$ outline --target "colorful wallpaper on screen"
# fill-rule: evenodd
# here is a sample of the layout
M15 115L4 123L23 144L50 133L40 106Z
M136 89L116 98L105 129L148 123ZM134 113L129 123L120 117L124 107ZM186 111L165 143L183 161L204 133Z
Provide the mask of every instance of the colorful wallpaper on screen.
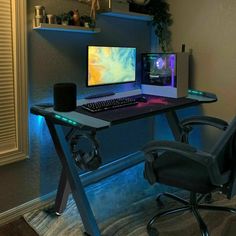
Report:
M89 46L88 51L88 86L93 86L97 85L110 84L130 82L135 81L136 59L136 48L114 47Z

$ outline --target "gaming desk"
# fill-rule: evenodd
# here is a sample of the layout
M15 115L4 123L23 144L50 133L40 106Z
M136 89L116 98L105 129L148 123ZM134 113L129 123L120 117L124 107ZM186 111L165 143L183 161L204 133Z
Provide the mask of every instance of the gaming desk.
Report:
M198 92L190 93L187 98L168 98L149 95L145 95L148 101L139 103L135 106L100 112L96 113L92 113L84 110L79 106L77 107L76 111L70 112L56 112L51 105L45 104L39 104L31 107L31 113L43 116L49 129L56 150L62 165L62 170L57 192L55 203L55 211L59 216L65 209L69 193L72 193L74 199L83 223L85 231L85 235L97 236L101 235L85 192L84 187L81 181L81 177L78 172L78 169L72 156L68 142L73 135L77 132L84 133L82 132L89 133L95 137L97 130L105 129L117 124L123 123L128 121L165 113L168 123L176 140L180 140L181 136L181 128L179 125L179 120L175 110L187 107L199 105L203 103L215 102L218 98L213 94ZM81 106L86 100L81 100L76 103ZM64 132L63 127L68 127L69 129L68 133ZM125 96L121 92L120 96ZM139 94L134 94L135 96Z

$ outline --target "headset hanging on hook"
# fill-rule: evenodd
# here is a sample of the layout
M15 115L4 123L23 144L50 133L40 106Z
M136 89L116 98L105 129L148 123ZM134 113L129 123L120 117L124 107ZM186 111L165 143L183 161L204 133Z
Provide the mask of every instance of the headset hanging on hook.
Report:
M101 158L99 154L99 146L97 141L95 138L95 133L91 133L93 134L80 134L76 135L71 139L70 144L72 155L78 167L83 170L94 170L98 168L101 164ZM81 144L82 140L85 142L87 141L89 145L91 150L90 151L83 149Z

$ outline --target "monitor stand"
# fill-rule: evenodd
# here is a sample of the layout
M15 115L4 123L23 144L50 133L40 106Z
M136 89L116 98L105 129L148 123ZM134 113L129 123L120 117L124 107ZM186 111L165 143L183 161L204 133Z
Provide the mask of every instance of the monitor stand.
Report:
M103 92L105 93L101 93L90 95L84 98L87 99L92 99L104 97L116 95L115 94L114 92Z

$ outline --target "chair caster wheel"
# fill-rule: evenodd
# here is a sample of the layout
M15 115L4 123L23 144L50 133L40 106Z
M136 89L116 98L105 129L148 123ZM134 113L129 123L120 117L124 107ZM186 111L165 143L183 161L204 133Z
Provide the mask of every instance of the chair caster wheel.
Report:
M213 198L211 193L206 195L204 201L206 202L204 203L210 204L214 202Z
M151 236L159 236L159 233L157 229L153 228L150 228L146 231L148 231L148 235Z

